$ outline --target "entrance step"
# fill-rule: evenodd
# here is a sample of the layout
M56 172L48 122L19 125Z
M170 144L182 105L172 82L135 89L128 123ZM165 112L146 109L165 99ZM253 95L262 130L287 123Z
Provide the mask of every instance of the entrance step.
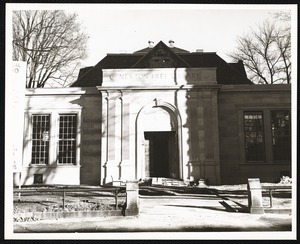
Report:
M184 186L188 185L188 184L181 180L177 179L168 178L160 177L151 177L151 181L152 185L156 185L171 186Z

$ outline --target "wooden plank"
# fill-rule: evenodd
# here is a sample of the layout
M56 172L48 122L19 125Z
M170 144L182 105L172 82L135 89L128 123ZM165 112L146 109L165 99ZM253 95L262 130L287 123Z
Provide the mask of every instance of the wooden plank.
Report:
M279 189L292 189L292 186L279 186L269 185L271 186L266 185L262 185L261 188L264 189L276 189L274 190Z
M56 189L14 189L13 191L14 193L36 192L64 192L62 191L69 192L90 192L97 191L108 192L106 191L114 192L117 188L119 192L122 189L126 189L123 187L117 187L115 188L102 188L84 189L70 189L66 188Z

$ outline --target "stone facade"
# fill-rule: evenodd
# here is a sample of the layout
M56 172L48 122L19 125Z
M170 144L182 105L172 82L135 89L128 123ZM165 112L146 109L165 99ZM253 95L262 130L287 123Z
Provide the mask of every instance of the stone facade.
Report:
M101 98L96 88L57 88L53 89L31 89L26 91L25 108L24 145L22 177L21 184L29 185L34 183L34 175L38 174L42 174L42 183L47 184L99 184L100 170L100 166L99 162L101 154L100 150L101 140ZM57 159L58 149L58 114L77 114L76 160L74 164L59 164ZM32 147L32 116L37 114L50 115L49 161L47 165L43 164L39 164L35 165L31 163Z
M218 97L218 110L219 134L222 181L228 184L233 184L242 182L246 183L248 178L259 178L263 181L277 182L283 173L291 175L291 161L276 161L272 158L271 123L270 112L276 110L291 110L291 85L256 85L246 86L242 85L230 86L224 86L220 89ZM265 151L266 155L264 162L254 163L247 162L245 158L245 146L243 120L243 111L262 111L264 116Z
M103 80L102 86L98 88L102 95L102 111L103 116L102 131L102 153L101 160L103 169L101 178L105 184L115 179L123 181L127 179L143 179L149 177L157 176L181 179L188 181L192 178L196 181L200 177L206 177L212 182L216 184L220 183L218 143L217 98L217 90L215 69L194 69L193 74L198 80L191 85L189 80L180 79L180 84L176 84L177 74L168 80L160 78L175 73L176 69L161 69L143 70L127 70L127 74L122 70L114 70L115 77L120 77L119 71L123 76L134 77L138 74L144 76L141 72L149 74L154 73L150 83L145 86L137 85L134 80L127 81L125 86L109 78ZM168 145L159 157L165 157L165 163L168 170L162 175L149 175L149 158L147 159L145 154L147 143L155 143L155 139L147 142L146 134L151 132L156 134L162 140L164 132L174 132L174 137L165 140ZM104 70L104 75L113 72ZM154 172L154 174L163 174L163 172ZM199 76L204 73L205 77Z
M174 132L174 136L165 142L171 145L165 146L167 162L168 173L161 176L191 181L202 179L206 179L209 184L233 184L246 182L247 178L256 176L264 180L273 181L280 177L281 171L291 171L291 164L286 162L274 162L269 155L265 163L246 163L245 158L242 111L247 110L264 110L266 115L273 109L290 109L290 85L284 85L270 86L266 85L219 86L212 81L212 85L175 85L139 87L138 86L120 87L109 86L109 82L98 88L73 88L28 90L26 94L25 113L23 168L22 173L22 184L34 184L34 174L43 174L43 184L108 184L116 181L137 180L152 177L149 167L149 157L147 160L147 133L153 133ZM57 122L55 116L62 113L78 113L77 160L77 165L59 165L56 161L57 139L55 133ZM48 165L34 165L30 164L31 147L30 142L30 127L31 114L51 114L52 124L50 138L50 161ZM266 116L265 120L267 124L271 117ZM267 147L271 142L267 141Z
M124 58L128 67L107 67L107 58L115 60L115 56L108 57L92 68L84 68L72 88L30 89L26 90L24 107L25 115L24 126L23 161L21 173L21 184L80 184L103 185L159 177L178 179L188 182L204 179L209 185L247 183L247 178L259 178L263 181L276 181L283 174L291 174L291 160L276 160L274 154L274 123L270 114L274 111L291 111L291 85L254 85L246 78L241 62L232 67L213 53L205 54L189 53L181 49L172 50L160 43L146 54L143 50L129 57L122 55L118 58ZM245 126L245 114L256 110L262 116L260 121L264 128L258 145L263 145L263 159L254 162L246 159ZM163 62L162 53L166 56L170 66L157 65L157 61ZM44 126L33 120L40 118L47 120ZM201 60L207 60L210 65L203 65ZM181 67L171 67L179 63ZM141 67L146 64L152 67ZM18 184L18 176L14 182ZM240 67L239 71L233 67Z

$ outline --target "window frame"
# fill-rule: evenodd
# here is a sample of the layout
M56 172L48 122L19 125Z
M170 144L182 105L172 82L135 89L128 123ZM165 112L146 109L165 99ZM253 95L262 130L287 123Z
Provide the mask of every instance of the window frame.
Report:
M57 165L77 165L77 149L79 146L79 144L77 142L77 138L79 133L78 128L78 114L76 113L59 113L58 116L58 122L57 120L58 128L57 146ZM61 141L66 141L59 138L60 126L60 120L61 116L65 116L66 115L75 115L76 117L76 136L74 140L75 140L75 159L74 163L64 163L58 161L60 160L59 153L59 145ZM67 138L67 141L72 141L73 139L68 140Z
M80 154L81 132L81 122L82 118L81 113L81 109L82 108L78 109L45 109L29 110L25 111L24 135L24 139L23 166L26 167L80 167ZM76 134L77 132L76 141L76 155L75 164L64 164L58 163L58 157L59 149L58 151L59 143L59 114L76 114L77 118L77 123ZM32 144L32 137L33 125L32 121L33 115L50 115L49 143L49 158L48 165L44 164L31 164Z
M30 122L31 126L30 135L30 165L39 166L46 166L50 164L50 150L51 140L50 142L51 134L51 117L52 117L50 113L35 113L31 114ZM47 149L48 153L47 163L33 163L32 150L33 152L33 142L38 139L34 139L33 136L33 128L34 130L33 122L34 116L49 116L49 128L48 151Z
M284 164L291 162L292 158L292 117L291 119L292 114L291 109L286 109L280 108L282 109L270 109L270 114L271 122L270 127L271 133L271 142L272 157L272 161L277 164L280 163L286 163ZM291 155L290 159L275 159L274 156L273 136L272 129L272 112L285 112L288 111L289 113L290 118L289 119L290 138L290 151Z
M273 156L272 133L272 120L271 115L272 111L289 111L292 117L292 111L290 105L285 105L279 104L272 106L264 106L256 105L258 106L252 105L254 106L238 105L236 107L237 111L238 131L240 158L240 164L247 165L256 164L260 163L261 164L273 164L275 165L291 163L291 160L286 161L280 160L274 160ZM245 142L244 119L244 112L250 112L252 111L263 111L264 140L265 154L265 161L247 161L246 158ZM292 120L289 128L292 130ZM292 133L291 138L292 140ZM292 150L292 143L291 148Z
M244 149L245 159L246 163L265 163L266 161L266 143L265 126L265 120L264 111L262 110L245 110L247 111L243 111L243 126L244 136L243 134L244 140ZM256 113L256 114L260 113L262 117L261 119L262 123L262 135L263 143L262 148L263 150L262 155L262 159L260 160L247 160L246 142L245 124L245 113Z

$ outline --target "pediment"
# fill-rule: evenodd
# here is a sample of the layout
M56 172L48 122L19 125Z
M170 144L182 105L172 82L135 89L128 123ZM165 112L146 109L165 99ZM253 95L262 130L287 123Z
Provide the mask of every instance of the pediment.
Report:
M176 54L166 45L161 41L157 44L157 45L153 47L153 49L140 59L136 64L131 67L134 68L168 68L185 67L189 67L191 66L187 63L181 58Z

